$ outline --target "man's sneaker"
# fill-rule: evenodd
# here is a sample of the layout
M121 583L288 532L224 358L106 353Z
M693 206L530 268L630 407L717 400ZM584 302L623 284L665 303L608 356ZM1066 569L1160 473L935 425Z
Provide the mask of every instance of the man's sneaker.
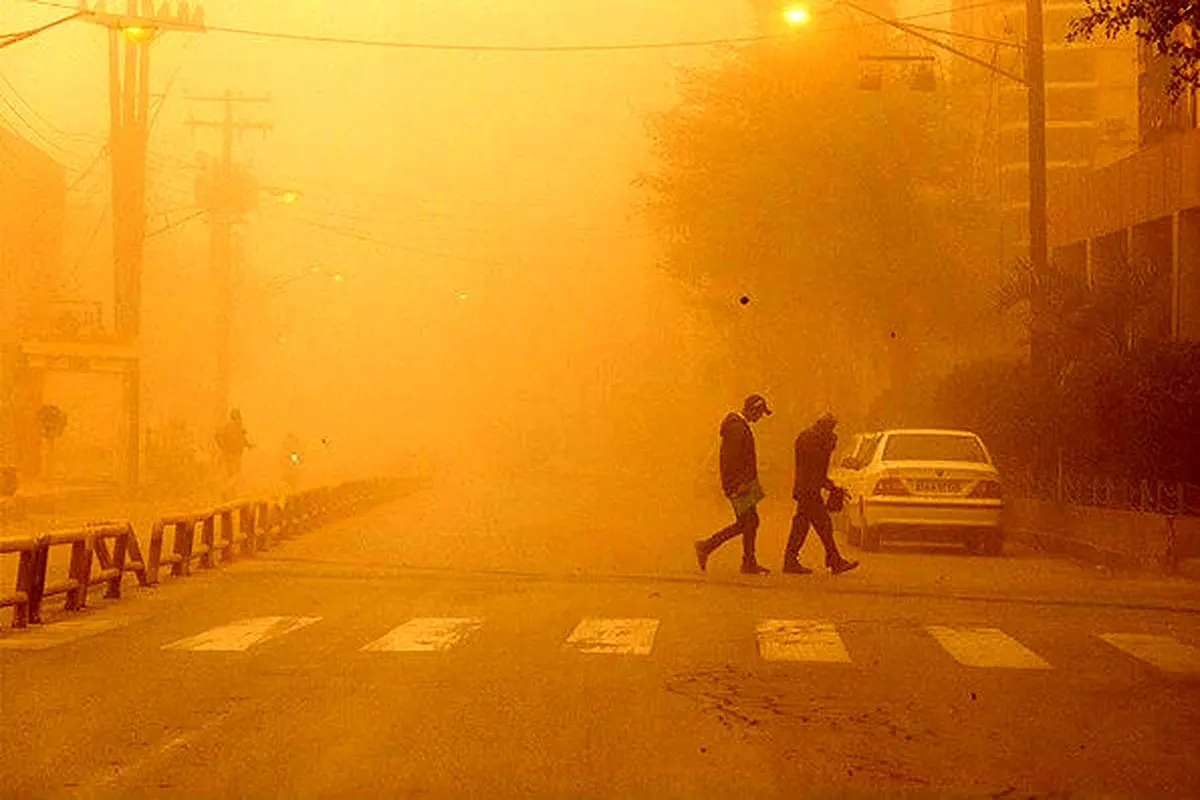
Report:
M782 572L788 574L807 575L812 574L813 570L804 566L799 561L788 561L790 562L785 562L782 568Z
M756 575L764 575L769 574L770 570L756 563L750 564L743 563L740 570L741 574Z
M696 541L694 545L699 566L701 571L706 571L707 562L710 552L707 546L707 542L702 540L703 541Z
M854 569L859 566L859 562L850 560L843 559L835 565L830 568L832 573L836 575L847 572Z

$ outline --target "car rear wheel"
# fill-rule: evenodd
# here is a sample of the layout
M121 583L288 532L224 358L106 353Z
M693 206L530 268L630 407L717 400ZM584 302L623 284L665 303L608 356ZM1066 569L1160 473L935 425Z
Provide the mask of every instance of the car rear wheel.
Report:
M862 530L861 537L862 549L869 552L874 552L879 550L881 540L880 531L877 526L865 526Z

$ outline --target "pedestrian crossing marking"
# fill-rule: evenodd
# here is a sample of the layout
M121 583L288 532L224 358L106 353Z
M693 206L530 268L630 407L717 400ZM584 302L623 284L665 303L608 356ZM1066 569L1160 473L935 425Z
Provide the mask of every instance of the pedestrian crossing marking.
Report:
M802 620L763 620L758 623L757 630L760 655L766 661L798 661L836 663L848 663L852 660L833 624Z
M414 618L395 628L385 635L360 649L367 652L439 652L448 650L461 642L468 636L482 626L484 620L475 618Z
M185 638L163 646L165 650L240 652L245 651L256 645L306 627L320 620L320 617L304 617L271 616L241 620L227 625L214 628L192 637Z
M954 628L942 626L928 626L927 630L956 661L967 666L990 668L1036 669L1050 669L1050 665L1035 653L997 628Z
M651 652L659 623L657 619L644 618L624 619L613 619L592 618L582 620L576 627L565 643L566 647L585 653L647 655Z
M1176 673L1200 673L1200 648L1184 644L1169 636L1146 634L1103 634L1098 637L1111 645L1140 660L1147 662L1164 671Z

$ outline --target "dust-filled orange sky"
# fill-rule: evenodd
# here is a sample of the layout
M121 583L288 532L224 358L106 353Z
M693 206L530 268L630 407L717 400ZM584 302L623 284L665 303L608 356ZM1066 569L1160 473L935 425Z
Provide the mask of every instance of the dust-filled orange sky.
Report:
M243 406L252 433L269 442L296 428L308 439L326 438L391 452L395 440L458 439L468 451L484 429L497 436L493 450L530 448L527 430L576 451L601 444L571 444L546 430L565 426L588 441L613 437L600 411L655 394L691 362L679 348L702 343L683 334L687 316L653 271L654 245L636 210L635 174L650 164L644 117L673 103L678 69L717 57L714 48L538 53L390 49L276 40L214 31L201 35L168 32L152 45L151 93L159 99L149 146L144 324L146 333L145 418L148 426L184 417L204 443L212 409L208 260L204 221L193 219L197 152L218 152L216 132L188 127L187 119L215 119L220 107L188 98L225 92L271 96L270 104L246 104L239 117L273 124L270 134L247 133L234 150L267 189L299 191L299 203L281 204L267 190L239 233L232 404ZM755 33L749 3L619 0L601 4L558 0L401 2L309 0L213 0L203 5L210 26L420 43L537 46L654 42L748 36ZM106 163L89 171L108 134L107 38L101 27L77 20L0 53L6 123L67 166L70 190L63 288L68 296L111 300ZM18 30L60 17L65 11L21 0L0 0L0 31ZM717 396L708 405L684 404L706 420L739 398ZM323 273L272 288L319 265ZM624 422L644 432L649 421Z

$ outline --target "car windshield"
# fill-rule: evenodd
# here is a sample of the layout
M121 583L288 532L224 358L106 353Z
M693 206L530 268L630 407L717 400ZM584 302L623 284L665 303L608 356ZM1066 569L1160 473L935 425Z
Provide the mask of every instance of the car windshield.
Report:
M969 435L913 433L890 435L884 450L883 461L956 461L986 463L988 459L982 445L976 437Z

